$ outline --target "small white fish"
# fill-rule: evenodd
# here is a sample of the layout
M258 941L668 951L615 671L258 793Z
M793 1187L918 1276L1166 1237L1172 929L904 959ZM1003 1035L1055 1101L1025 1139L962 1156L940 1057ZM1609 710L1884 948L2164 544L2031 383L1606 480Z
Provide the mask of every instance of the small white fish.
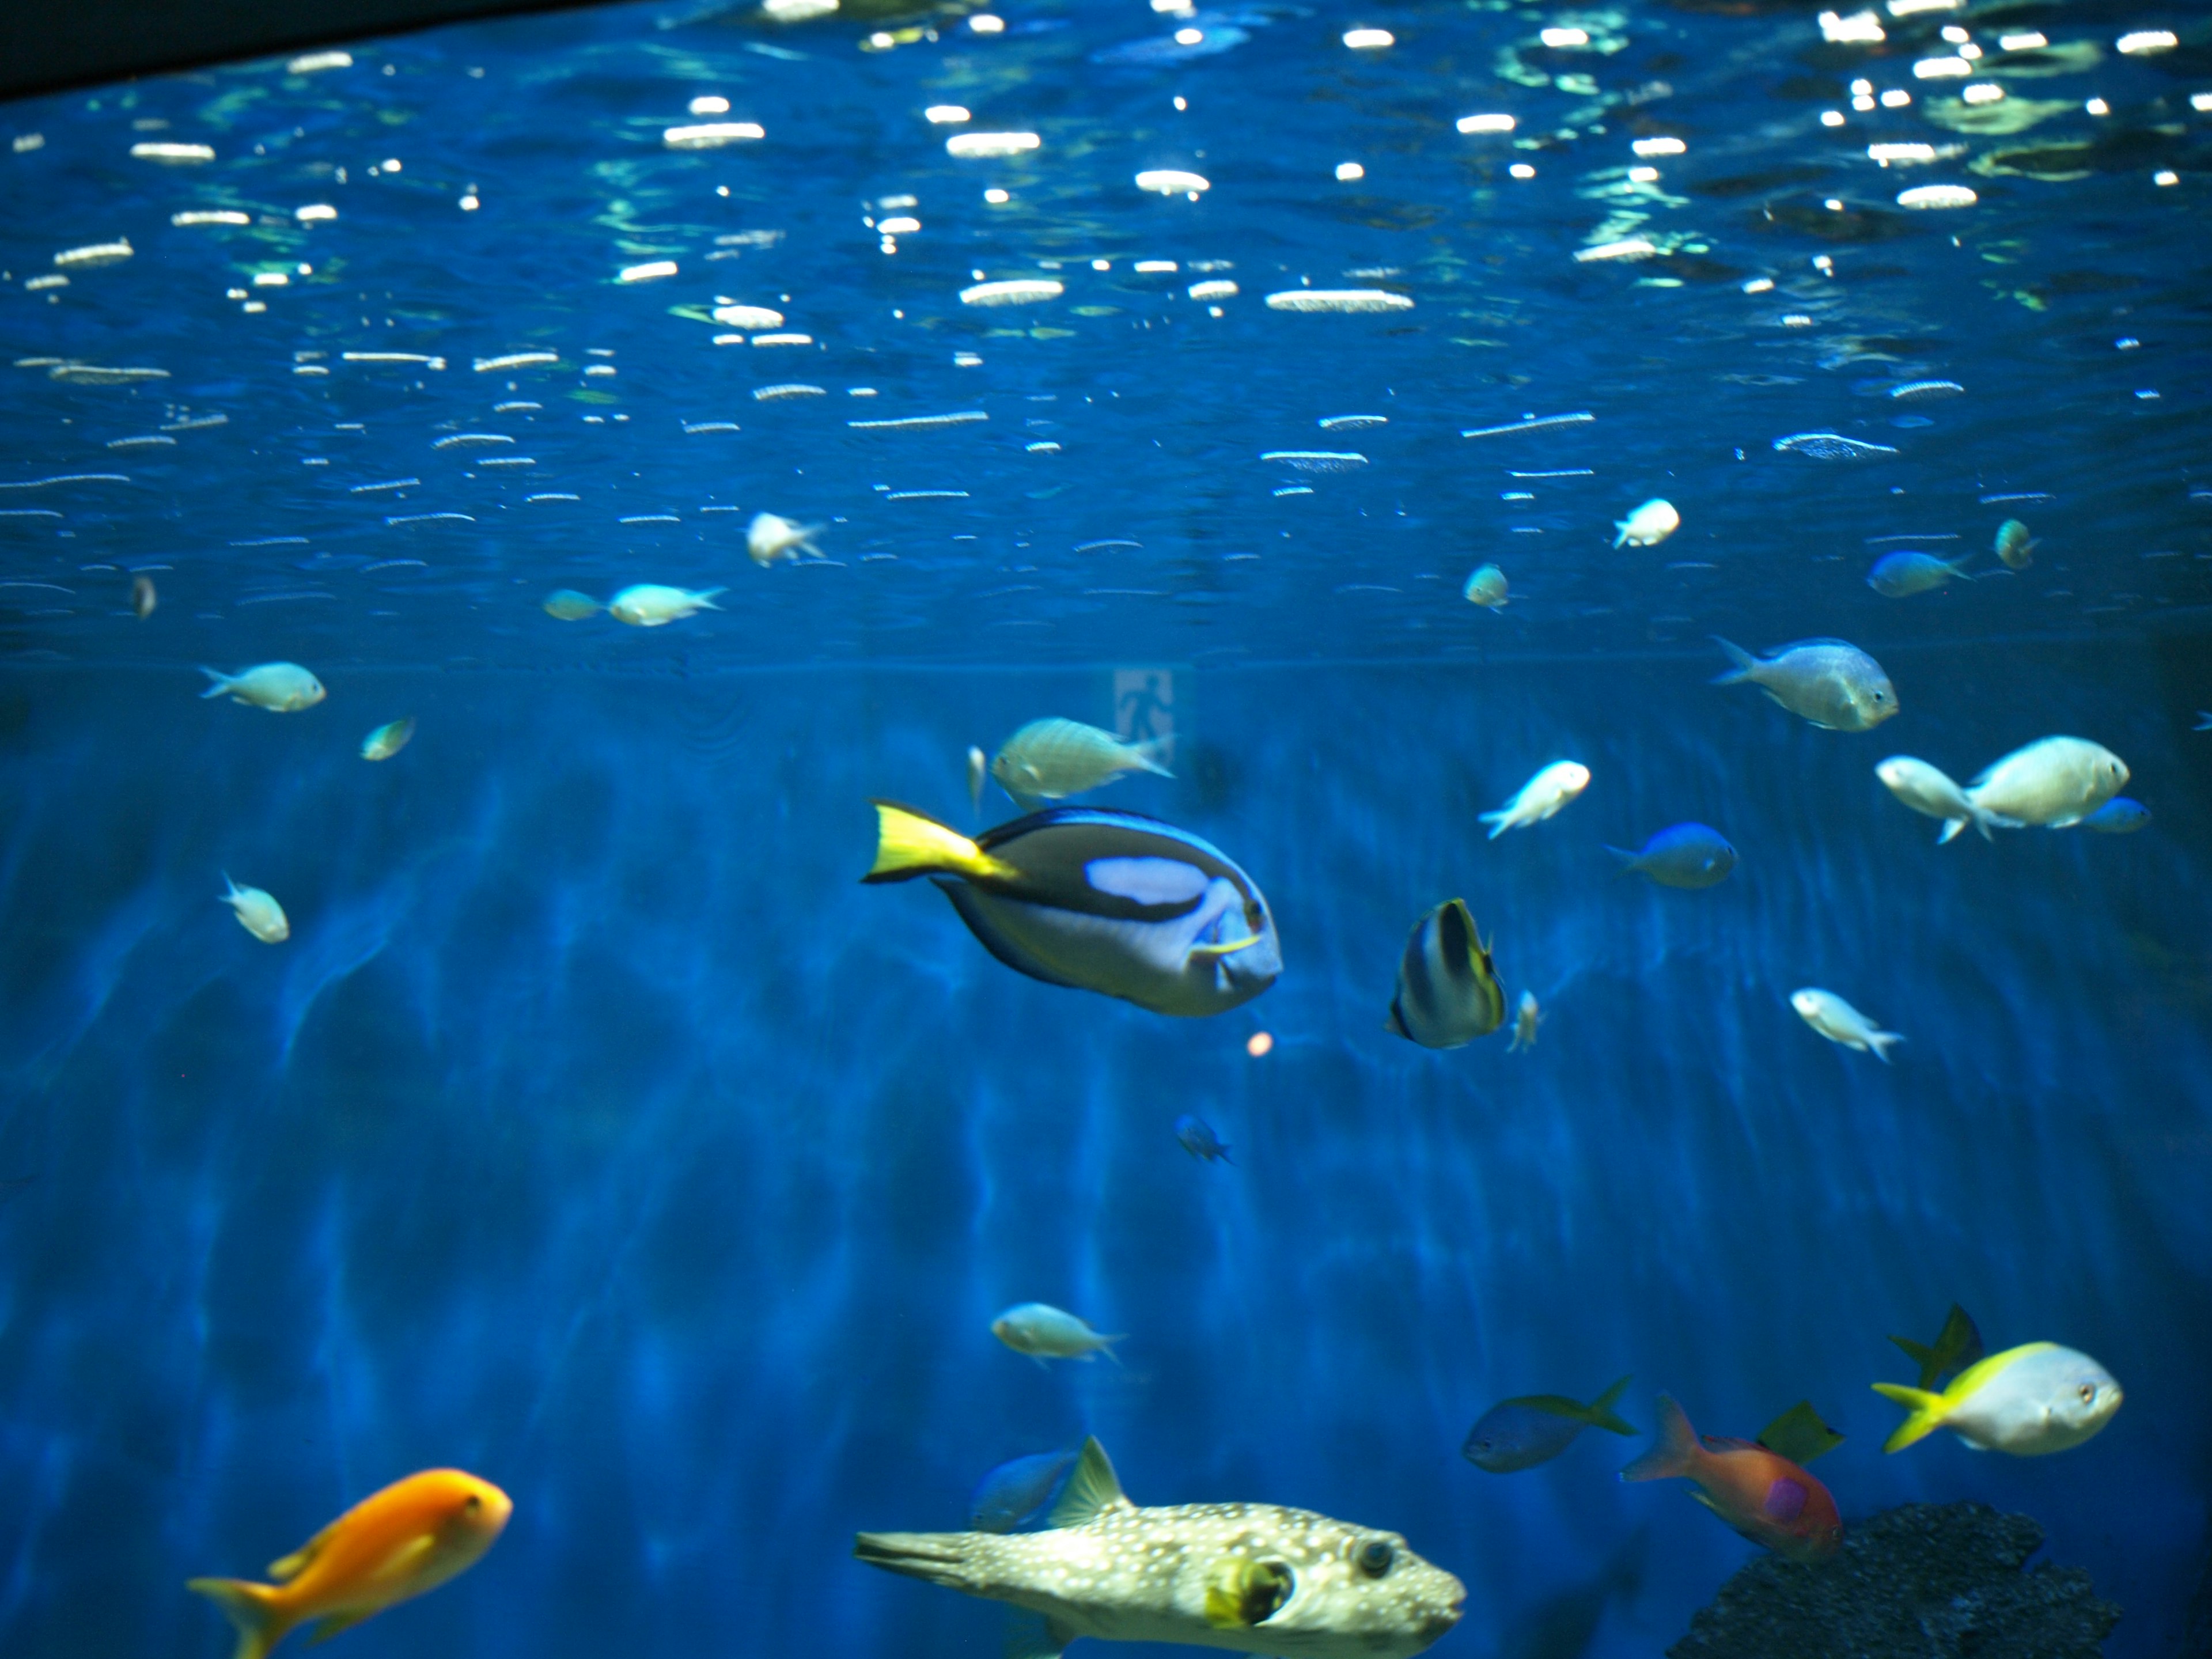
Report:
M142 574L135 578L132 586L132 607L135 616L141 621L146 620L153 614L158 605L158 592L150 577Z
M824 527L819 525L802 526L772 513L757 513L747 530L748 553L756 562L765 567L782 559L795 560L805 556L823 556L811 538Z
M416 723L414 717L409 716L381 726L370 732L362 744L360 753L366 761L379 762L391 758L406 746L414 733Z
M1524 990L1516 1009L1514 1029L1507 1052L1511 1053L1532 1049L1536 1044L1538 1029L1545 1017L1533 992Z
M1508 603L1508 582L1502 570L1493 562L1482 566L1471 574L1464 588L1464 596L1470 603L1493 611L1504 608Z
M1821 989L1806 987L1790 994L1791 1006L1812 1029L1828 1040L1861 1052L1868 1052L1887 1063L1888 1045L1905 1040L1900 1034L1877 1030L1872 1021L1838 995Z
M635 627L657 627L691 616L700 610L720 610L712 602L725 588L695 591L653 584L638 584L624 588L609 603L608 611L619 621Z
M2032 824L2063 829L2078 823L2098 811L2129 781L2130 769L2113 753L2092 741L2056 735L2040 739L2006 756L1984 770L1964 793L1979 823L2014 829Z
M1500 810L1480 814L1480 821L1491 826L1488 838L1493 840L1508 830L1525 827L1555 815L1585 790L1592 776L1588 768L1579 763L1564 761L1552 763L1538 772Z
M967 751L967 780L973 808L980 813L984 788L988 775L988 758L980 747L971 745Z
M1034 1359L1041 1366L1049 1358L1076 1358L1088 1363L1099 1352L1119 1362L1110 1346L1124 1339L1122 1335L1097 1333L1079 1317L1049 1304L1033 1303L1010 1307L992 1321L991 1332L1006 1346Z
M260 941L271 944L285 941L289 936L289 921L280 904L270 894L256 887L240 887L225 873L227 890L220 900L231 905L240 925Z
M200 671L213 683L202 695L204 700L228 696L234 701L275 712L298 712L321 702L326 695L325 688L312 672L296 664L281 661L258 665L231 675L203 666Z
M1875 769L1880 780L1900 802L1915 811L1944 822L1937 845L1945 844L1976 817L1975 810L1959 785L1936 767L1914 757L1897 755L1881 761ZM1980 826L1986 839L1990 833L1985 823Z
M1614 548L1628 544L1642 547L1655 545L1667 538L1680 526L1680 514L1673 505L1663 499L1655 498L1644 501L1624 520L1614 523L1618 534Z

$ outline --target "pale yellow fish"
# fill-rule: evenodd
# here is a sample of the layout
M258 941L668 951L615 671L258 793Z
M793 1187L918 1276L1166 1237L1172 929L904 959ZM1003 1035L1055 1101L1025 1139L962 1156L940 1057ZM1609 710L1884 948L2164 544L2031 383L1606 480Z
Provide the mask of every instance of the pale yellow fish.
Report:
M1463 591L1464 596L1470 603L1492 611L1504 607L1509 602L1508 581L1502 571L1494 562L1481 566L1469 576Z
M981 748L970 745L967 752L967 773L969 790L974 807L980 812L984 788L988 775L988 760Z
M1618 533L1614 547L1625 545L1651 546L1665 539L1680 526L1680 514L1672 504L1662 499L1654 498L1641 504L1623 520L1614 523Z
M1160 739L1131 744L1099 728L1063 718L1050 718L1026 723L1007 740L990 765L991 774L1012 799L1027 809L1097 788L1129 772L1142 770L1168 778L1174 775L1155 758L1164 744Z
M370 732L362 744L360 753L364 759L374 762L387 760L404 748L412 738L417 724L414 717L409 716L380 726Z
M1514 1029L1508 1053L1533 1049L1536 1043L1539 1027L1545 1018L1533 993L1524 990L1516 1009Z
M597 600L575 590L563 588L549 594L543 602L543 608L548 615L562 621L581 620L597 614L603 607Z
M747 550L754 562L765 567L781 560L797 560L805 556L822 556L812 538L823 528L820 525L802 526L773 513L758 513L747 528Z
M132 586L132 609L137 617L142 621L149 618L158 605L158 593L155 584L149 577L142 574L135 578Z
M230 675L204 666L200 670L212 683L202 695L203 700L227 696L236 702L276 712L297 712L320 702L327 693L314 674L297 664L279 661L258 665Z
M265 890L249 886L240 887L225 873L227 890L221 901L231 905L240 925L261 942L274 944L288 939L290 933L289 920L278 902Z
M725 590L720 587L699 591L656 584L636 584L621 590L609 605L609 611L617 620L629 625L647 628L659 627L692 616L701 610L720 610L712 601Z

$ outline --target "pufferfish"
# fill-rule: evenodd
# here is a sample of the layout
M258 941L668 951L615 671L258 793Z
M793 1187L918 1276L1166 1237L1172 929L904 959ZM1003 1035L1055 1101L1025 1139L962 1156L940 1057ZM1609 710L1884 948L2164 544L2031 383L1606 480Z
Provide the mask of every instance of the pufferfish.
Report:
M1009 1659L1050 1659L1077 1638L1173 1643L1301 1659L1412 1659L1452 1629L1462 1615L1465 1591L1459 1579L1413 1553L1401 1536L1294 1509L1255 1503L1138 1508L1124 1495L1102 1446L1090 1438L1044 1532L859 1534L854 1553L860 1561L1042 1615L1042 1632L1009 1643Z

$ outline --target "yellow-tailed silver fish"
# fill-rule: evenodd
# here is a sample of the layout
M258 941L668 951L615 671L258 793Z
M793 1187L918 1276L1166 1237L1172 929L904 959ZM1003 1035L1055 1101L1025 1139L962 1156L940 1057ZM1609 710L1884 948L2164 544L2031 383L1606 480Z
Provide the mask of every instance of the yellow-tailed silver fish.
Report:
M1300 1659L1413 1659L1451 1630L1462 1616L1465 1589L1455 1577L1413 1553L1401 1535L1279 1505L1248 1503L1138 1508L1123 1493L1103 1448L1089 1439L1044 1531L1031 1533L861 1533L854 1553L866 1564L1020 1608L1042 1618L1042 1630L1009 1650L1030 1659L1048 1659L1077 1638L1171 1643Z
M361 755L366 761L379 762L389 759L406 746L415 732L416 722L414 717L409 716L381 726L369 732L361 746Z
M1958 1375L1941 1393L1899 1384L1875 1383L1874 1390L1907 1407L1911 1413L1885 1443L1886 1452L1899 1451L1939 1428L1948 1428L1970 1446L2020 1455L2045 1455L2077 1446L2100 1431L2124 1402L2121 1387L2099 1363L2081 1352L2045 1341L2023 1345L1978 1361Z
M1496 1030L1504 1021L1504 1001L1490 949L1480 939L1470 914L1462 899L1455 898L1437 907L1416 923L1405 948L1385 1029L1428 1048L1455 1048Z
M1145 771L1165 777L1173 776L1157 759L1161 740L1129 744L1102 729L1063 718L1050 718L1028 722L1006 740L991 763L991 774L1018 804L1029 810L1101 787L1131 771Z

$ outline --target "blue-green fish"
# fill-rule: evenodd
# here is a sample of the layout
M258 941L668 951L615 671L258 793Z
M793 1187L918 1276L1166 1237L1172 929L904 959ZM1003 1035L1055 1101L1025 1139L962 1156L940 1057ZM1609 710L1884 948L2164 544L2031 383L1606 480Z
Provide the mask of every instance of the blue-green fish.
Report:
M228 696L233 701L276 712L299 712L322 702L327 693L313 672L295 663L281 661L261 664L229 675L204 665L199 671L212 682L202 694L203 700Z
M1702 823L1684 822L1654 834L1637 853L1609 847L1606 849L1621 861L1620 872L1642 874L1657 884L1694 890L1712 886L1727 878L1738 860L1735 850L1718 832Z
M2130 834L2145 828L2151 821L2150 811L2140 802L2126 797L2116 796L2081 821L2082 827L2105 834Z
M990 1470L979 1483L969 1500L969 1522L975 1531L1001 1534L1017 1531L1024 1522L1043 1506L1077 1454L1064 1450L1017 1457Z
M1206 841L1156 819L1100 809L1059 807L1005 823L973 840L920 812L879 799L878 856L865 881L874 884L932 877L980 942L1005 964L1048 983L1095 991L1165 1014L1194 1017L1224 1012L1264 993L1282 971L1279 944L1266 901L1247 874Z
M1638 1431L1612 1410L1632 1378L1624 1376L1587 1406L1565 1396L1543 1395L1516 1397L1495 1405L1474 1425L1462 1447L1462 1455L1479 1468L1496 1474L1519 1472L1556 1458L1589 1426L1632 1437Z
M1876 562L1867 579L1869 586L1885 597L1895 599L1911 596L1944 586L1954 576L1964 574L1966 560L1947 561L1924 552L1899 551L1888 554Z

